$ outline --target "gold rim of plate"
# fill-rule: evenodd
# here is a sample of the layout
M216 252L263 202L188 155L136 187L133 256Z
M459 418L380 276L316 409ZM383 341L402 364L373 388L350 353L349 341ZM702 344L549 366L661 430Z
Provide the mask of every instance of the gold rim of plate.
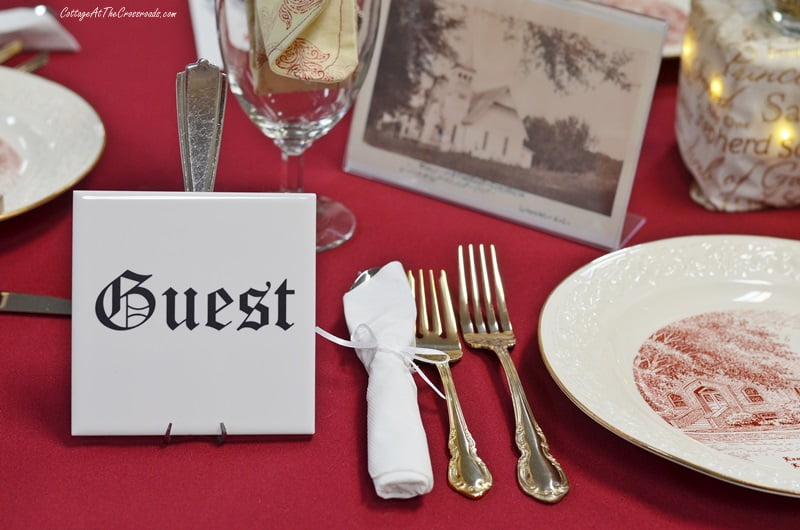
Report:
M12 218L37 208L51 201L71 189L91 172L98 163L106 145L107 137L105 125L96 110L82 97L74 91L56 82L40 77L36 74L18 71L8 67L0 66L0 76L7 75L25 77L36 82L41 82L43 86L47 86L57 91L61 91L69 96L78 105L84 106L84 110L93 115L101 129L100 141L96 149L86 155L86 167L75 176L41 197L29 203L10 211L0 210L0 222Z
M537 334L540 353L546 368L557 385L575 406L595 422L622 439L665 459L724 482L758 491L800 499L800 488L791 488L761 483L751 479L731 476L717 469L672 453L634 435L604 418L588 404L573 392L570 385L560 377L557 370L553 365L543 340L544 334L543 329L544 321L553 317L548 314L548 308L559 295L561 289L570 284L573 279L586 272L594 269L603 263L638 250L684 243L694 244L715 243L730 240L744 244L748 241L758 244L781 246L797 246L795 254L800 258L800 241L789 239L767 236L725 235L692 235L653 241L618 250L602 256L579 268L562 281L548 296L540 314ZM743 465L767 466L748 460L737 458ZM689 437L679 429L675 428L675 437ZM704 446L711 451L717 451L709 446ZM736 458L721 452L725 457Z

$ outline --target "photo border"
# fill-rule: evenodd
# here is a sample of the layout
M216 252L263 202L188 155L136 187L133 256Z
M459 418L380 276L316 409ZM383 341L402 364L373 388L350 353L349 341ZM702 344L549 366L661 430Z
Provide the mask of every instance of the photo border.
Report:
M374 59L354 109L344 165L345 171L367 178L374 179L477 210L597 247L613 249L623 246L630 237L645 222L642 217L627 213L627 209L650 108L662 58L662 50L667 28L665 21L602 5L579 1L529 0L508 0L498 7L479 6L486 12L501 8L506 15L513 9L523 10L528 20L570 20L555 26L590 39L597 39L601 29L606 37L613 29L613 40L645 56L640 62L640 75L632 80L637 86L636 96L631 106L633 114L630 133L626 137L623 160L610 213L606 215L497 183L484 178L444 167L393 151L378 148L365 142L365 133L372 99L380 96L374 93L391 2L385 2ZM448 0L466 6L477 6L476 0ZM586 33L593 27L597 31Z

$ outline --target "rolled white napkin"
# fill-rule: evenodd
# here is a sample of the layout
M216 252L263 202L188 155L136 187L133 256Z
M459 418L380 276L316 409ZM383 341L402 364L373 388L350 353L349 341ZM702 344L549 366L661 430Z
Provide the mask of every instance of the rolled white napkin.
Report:
M40 6L33 8L16 8L0 10L0 45L18 39L22 40L23 50L62 51L78 51L80 47L77 41L60 23L50 10Z
M420 416L417 400L417 388L407 359L395 352L399 349L415 345L416 306L402 265L395 260L382 268L377 274L344 295L343 301L346 321L354 342L369 343L377 339L378 348L356 349L356 353L369 374L367 393L367 433L368 469L378 495L383 498L409 498L430 492L433 486L433 476L426 436Z

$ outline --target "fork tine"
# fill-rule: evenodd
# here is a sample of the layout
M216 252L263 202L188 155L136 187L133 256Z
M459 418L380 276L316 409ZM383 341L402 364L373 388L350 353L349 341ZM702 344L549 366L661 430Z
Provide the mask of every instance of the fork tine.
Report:
M418 271L419 284L418 289L418 312L417 316L418 326L418 333L422 334L430 330L430 325L428 316L427 299L423 272L420 268Z
M416 288L416 284L414 276L411 270L407 270L407 277L415 304L417 304L418 298ZM421 326L419 320L419 311L417 311L417 318L415 322L415 331L417 335L420 335L422 331Z
M458 271L459 275L458 279L459 285L459 319L461 327L463 333L476 333L470 316L469 305L469 298L467 288L464 260L464 252L463 245L459 245L458 250Z
M483 317L483 311L481 303L481 291L479 290L477 268L476 270L474 251L473 245L469 244L468 249L470 276L470 297L472 304L472 314L475 327L478 333L483 333L488 332Z
M491 259L493 272L493 277L495 288L495 297L501 326L503 331L512 331L512 328L505 298L504 289L497 259L495 247L492 243L490 246Z
M493 304L493 297L490 287L488 271L485 252L484 245L480 243L479 247L480 267L482 284L484 296L484 303L487 325L490 332L498 332L499 330Z
M440 309L433 270L428 269L428 274L429 278L428 287L431 299L431 314L433 322L433 330L436 335L442 336L443 330ZM422 272L420 269L420 276L422 279ZM420 282L424 285L423 281Z
M456 338L458 337L456 320L450 293L447 276L444 270L440 270L439 286L442 299L444 323L444 328L445 336Z

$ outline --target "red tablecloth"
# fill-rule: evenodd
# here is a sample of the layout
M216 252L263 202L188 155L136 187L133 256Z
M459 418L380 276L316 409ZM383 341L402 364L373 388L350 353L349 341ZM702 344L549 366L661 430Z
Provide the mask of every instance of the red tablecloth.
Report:
M537 346L537 320L546 297L570 272L601 255L602 251L469 210L344 173L341 169L349 122L345 121L309 151L307 189L341 199L354 209L360 223L355 237L341 248L318 255L318 325L344 337L341 297L357 271L397 259L408 267L456 269L456 245L463 242L495 242L510 289L509 305L519 340L513 355L532 406L571 482L572 491L559 505L543 505L522 494L514 478L517 453L511 436L512 412L503 376L494 356L471 352L453 368L470 428L496 480L493 490L475 502L453 492L446 483L446 411L442 401L422 385L418 400L430 445L436 486L430 495L408 501L385 501L375 495L366 467L365 371L352 352L317 339L317 430L315 436L239 440L233 437L220 447L212 439L175 440L164 448L154 439L83 439L70 436L70 323L68 319L4 314L0 318L0 519L4 528L134 528L367 527L596 527L786 527L797 525L800 501L730 485L650 454L597 425L570 402L547 373ZM196 58L188 7L185 1L133 2L125 7L177 11L174 19L62 19L83 46L79 54L55 54L39 74L71 88L93 105L107 127L107 145L98 165L77 187L90 190L182 190L175 108L175 74ZM678 63L668 59L663 65L629 208L648 219L632 243L690 234L740 233L799 238L800 213L797 209L740 214L711 213L694 204L687 195L691 179L678 156L673 129ZM0 288L70 297L72 196L67 193L40 208L0 223ZM216 190L224 191L271 191L277 187L278 151L249 122L233 98L229 100ZM57 14L64 7L87 10L106 5L90 0L52 3Z

